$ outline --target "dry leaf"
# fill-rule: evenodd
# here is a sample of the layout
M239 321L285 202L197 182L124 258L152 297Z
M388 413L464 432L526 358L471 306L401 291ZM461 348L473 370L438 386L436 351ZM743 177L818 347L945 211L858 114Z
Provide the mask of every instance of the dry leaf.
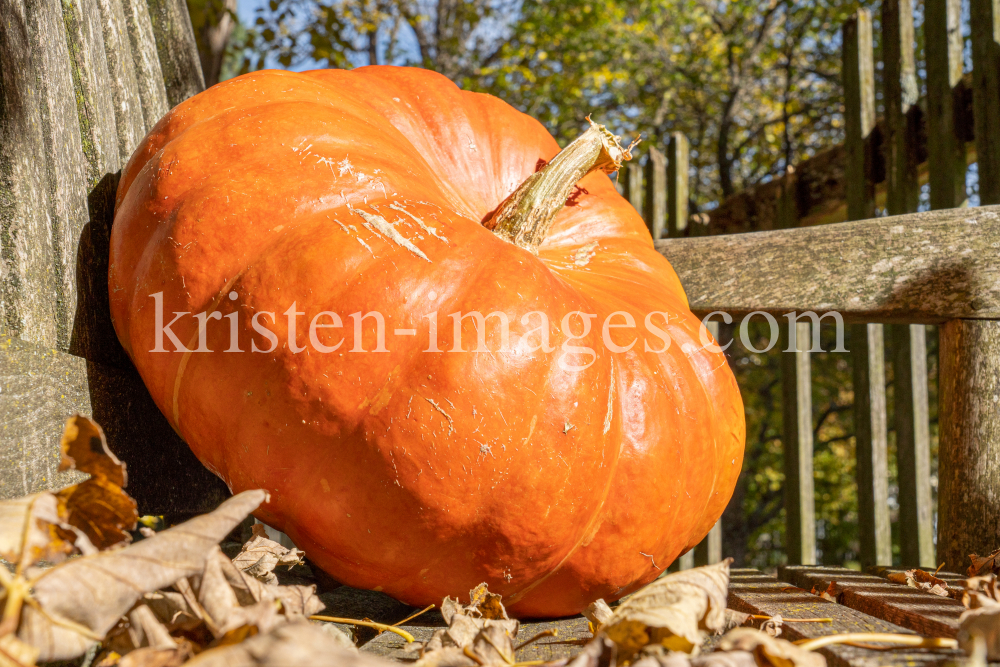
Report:
M747 622L750 619L751 615L746 613L740 612L727 608L725 611L725 618L724 631L727 631L733 628L741 626Z
M138 519L135 501L124 492L127 481L126 466L109 450L102 430L95 422L79 414L68 419L61 443L62 456L59 471L75 469L92 475L90 479L62 490L55 494L59 500L60 514L67 522L82 531L99 550L131 542L130 531L134 530Z
M993 661L1000 660L1000 604L995 603L964 611L959 619L960 628L957 637L959 645L967 654L972 654L976 638L980 637L984 641L988 660Z
M888 580L894 583L902 584L940 596L960 599L962 593L958 590L950 588L948 584L931 573L918 569L913 569L903 572L889 573Z
M738 628L731 631L720 640L718 648L722 651L744 651L752 653L759 667L826 667L825 659L821 654L804 650L789 642L751 628Z
M1000 548L984 557L974 554L969 554L971 565L967 571L968 577L974 577L989 574L1000 574Z
M826 600L834 603L838 603L837 597L840 592L835 581L831 581L825 591L818 591L815 586L811 589L811 594L816 595Z
M643 651L641 659L632 663L632 667L757 667L754 655L746 651L717 651L697 656L690 656L686 654L677 652L668 652L660 646L658 651L654 652Z
M989 574L983 576L973 577L963 582L965 588L961 600L964 606L971 609L994 606L1000 604L1000 589L996 575Z
M772 637L779 637L782 632L783 617L779 614L773 616L761 625L761 630Z
M266 533L262 524L254 524L253 529L253 537L244 545L242 550L232 561L238 568L268 584L277 584L277 578L272 571L279 565L284 565L289 568L302 562L303 552L297 549L289 549L266 537Z
M69 561L46 570L28 570L22 583L32 589L32 601L21 608L17 638L38 648L42 662L75 658L105 636L124 614L144 595L171 585L180 579L200 573L205 565L206 557L219 542L266 498L264 491L247 491L227 500L216 510L122 549L106 551Z
M717 632L725 627L730 560L721 563L677 572L658 579L635 593L618 607L607 621L597 629L617 644L620 661L628 661L643 647L652 644L660 644L670 650L696 654L707 631Z
M449 627L437 630L429 641L422 647L420 659L417 664L421 667L459 667L475 665L508 665L514 663L514 639L518 633L519 621L509 619L501 601L501 596L489 592L484 583L470 591L470 604L466 606L447 596L441 605L441 613Z
M251 637L237 644L206 650L185 663L185 667L386 667L391 664L377 657L360 653L345 645L346 637L341 639L327 630L306 622L297 622L280 625L270 632Z

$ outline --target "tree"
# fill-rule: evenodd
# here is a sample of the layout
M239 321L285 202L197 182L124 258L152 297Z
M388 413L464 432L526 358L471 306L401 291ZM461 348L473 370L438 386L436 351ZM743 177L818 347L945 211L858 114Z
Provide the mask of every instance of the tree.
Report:
M236 0L189 0L188 6L206 86L213 85L221 80L224 59L230 44L230 40L238 23L236 16Z
M347 67L372 64L419 65L437 71L458 82L474 77L481 68L489 66L499 55L510 33L518 2L510 0L270 0L270 4L259 12L249 68L254 68L270 57L285 67L298 67L306 63L314 63L318 67Z

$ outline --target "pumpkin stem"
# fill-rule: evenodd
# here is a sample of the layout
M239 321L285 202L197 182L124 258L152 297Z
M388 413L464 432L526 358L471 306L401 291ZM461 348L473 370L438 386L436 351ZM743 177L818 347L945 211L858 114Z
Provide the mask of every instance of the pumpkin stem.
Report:
M578 181L591 172L598 170L608 174L618 171L623 161L631 160L631 149L638 140L625 148L619 142L619 137L614 135L604 126L595 123L588 118L591 127L556 155L547 165L527 178L511 195L506 198L483 224L498 236L534 253L546 236L556 214L562 209Z

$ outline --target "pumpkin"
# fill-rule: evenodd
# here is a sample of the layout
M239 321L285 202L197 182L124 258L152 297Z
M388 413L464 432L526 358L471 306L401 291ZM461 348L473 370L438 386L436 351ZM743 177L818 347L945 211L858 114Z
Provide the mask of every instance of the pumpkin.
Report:
M563 152L539 123L492 96L463 91L440 75L414 68L366 67L351 71L255 72L215 86L177 106L152 129L121 174L112 233L109 288L115 330L159 407L201 461L235 492L261 487L271 494L256 516L284 532L332 577L351 586L380 590L412 605L429 605L485 582L520 616L548 617L577 613L596 598L614 600L649 582L708 533L731 496L742 462L745 426L740 395L724 356L689 309L681 285L639 218L608 177L628 154L606 130L595 125ZM504 339L500 313L509 319L509 338Z

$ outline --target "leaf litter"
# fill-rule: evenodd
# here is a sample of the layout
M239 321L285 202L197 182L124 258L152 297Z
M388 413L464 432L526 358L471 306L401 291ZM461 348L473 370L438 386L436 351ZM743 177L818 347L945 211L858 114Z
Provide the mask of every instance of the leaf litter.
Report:
M126 494L127 467L112 454L97 423L77 415L69 420L62 441L61 470L75 469L91 477L57 492L44 492L0 502L0 555L8 565L0 568L3 614L0 618L0 667L31 667L37 663L85 658L90 667L276 667L286 665L389 667L393 661L358 651L353 641L335 625L316 621L323 606L313 585L280 585L276 572L301 564L305 554L268 539L260 524L232 560L218 544L268 497L263 490L246 491L229 499L212 512L156 533L146 526L139 530L145 539L131 543L138 519L135 502ZM549 667L825 667L825 658L812 649L840 641L837 637L822 637L797 645L780 638L783 623L830 620L753 616L728 609L729 560L664 576L612 607L599 599L585 611L593 634L577 656L545 663ZM334 619L402 634L419 667L527 667L541 662L518 663L516 651L539 639L557 634L552 629L518 642L519 620L510 618L499 595L490 592L484 582L469 592L468 603L447 596L440 607L445 624L426 643L415 642L406 631L367 620ZM969 579L961 596L967 607L959 642L974 655L1000 655L1000 609L995 572ZM935 576L919 571L905 573L915 584L941 585ZM723 634L711 652L701 653L709 634ZM763 631L741 626L752 618L764 619Z

